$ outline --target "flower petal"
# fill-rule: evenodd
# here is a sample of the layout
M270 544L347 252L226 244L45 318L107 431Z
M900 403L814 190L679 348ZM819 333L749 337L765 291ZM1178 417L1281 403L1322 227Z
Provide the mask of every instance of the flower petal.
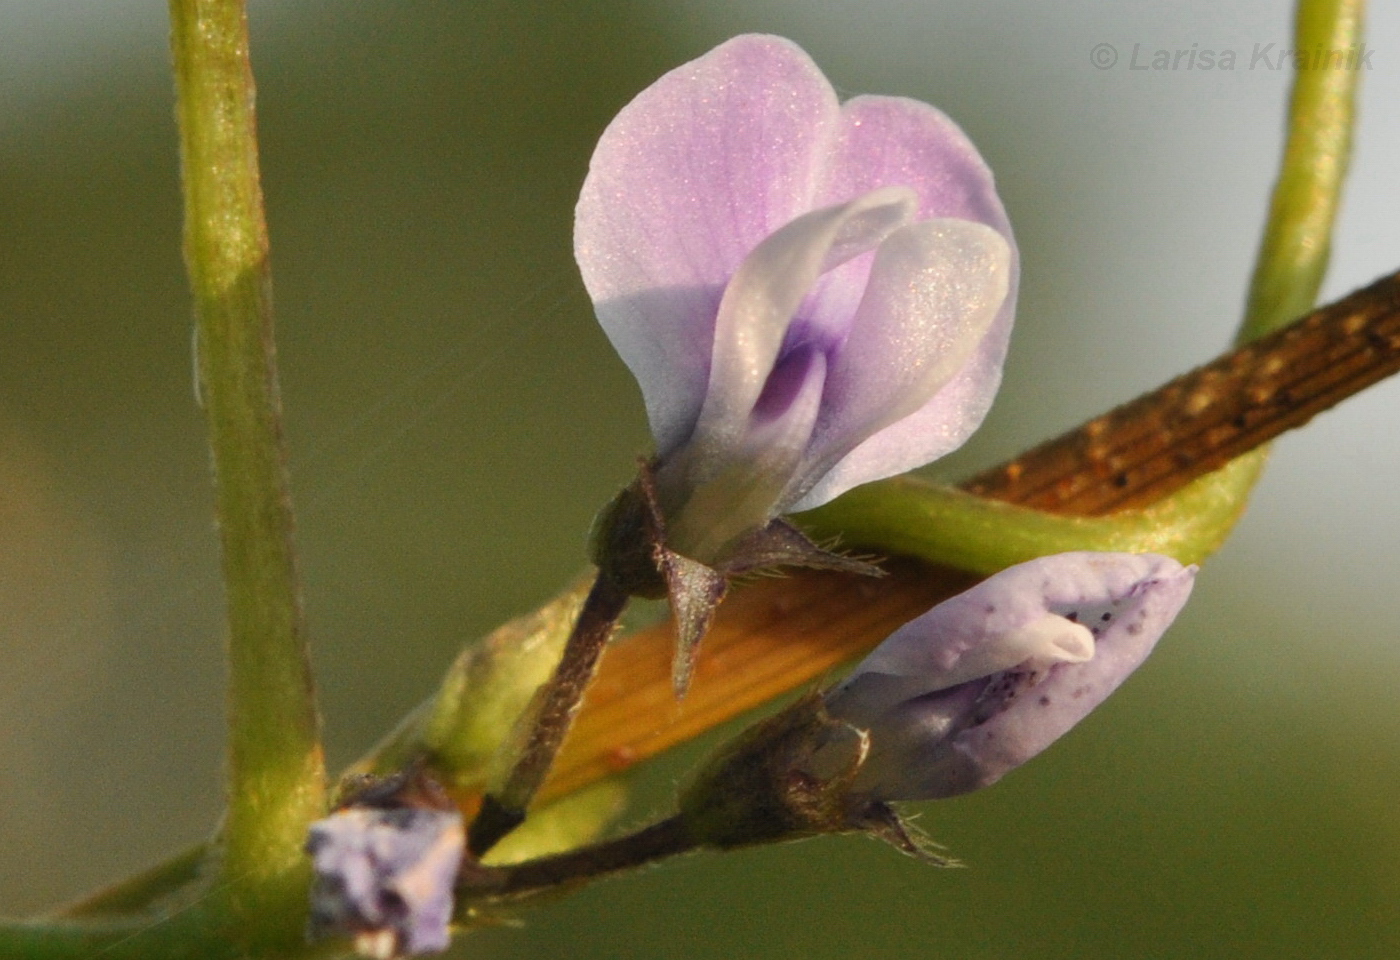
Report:
M868 437L921 409L961 371L978 350L999 313L1009 289L1012 252L1005 239L992 228L972 221L939 219L912 224L891 235L878 249L864 295L852 322L848 338L832 364L821 416L809 449L812 473L822 476Z
M575 254L604 330L641 385L659 454L664 456L688 437L705 397L716 312L726 284L745 257L774 230L815 206L816 160L830 145L840 113L835 93L811 59L793 43L773 36L741 36L662 77L624 108L605 131L594 154L576 212Z
M1039 558L1001 571L899 628L855 669L846 683L867 672L921 677L927 692L945 687L942 677L956 670L959 660L990 640L1026 627L1049 613L1064 615L1083 609L1096 609L1111 602L1125 602L1137 598L1140 585L1179 576L1184 568L1170 557L1151 554L1073 552Z
M824 394L827 359L816 344L789 345L778 361L795 314L821 272L871 250L907 224L918 199L906 188L888 186L841 205L804 214L771 234L742 262L725 291L716 323L712 365L705 400L691 436L662 466L657 476L659 496L669 519L668 538L671 548L700 562L712 562L731 539L767 523L800 493L801 483L812 472L803 468Z
M815 508L854 486L919 467L959 447L983 420L998 387L1015 310L1019 275L1019 259L1010 225L995 189L993 176L970 141L955 123L932 106L904 98L865 96L850 99L841 109L840 129L817 191L816 204L835 203L890 183L910 186L921 197L917 219L951 218L983 223L1000 233L1010 247L1007 296L983 339L959 372L921 408L865 440L828 471L791 509L797 511ZM808 310L817 326L854 314L865 289L872 263L867 257L834 270L819 282ZM845 403L845 394L833 393L829 403Z

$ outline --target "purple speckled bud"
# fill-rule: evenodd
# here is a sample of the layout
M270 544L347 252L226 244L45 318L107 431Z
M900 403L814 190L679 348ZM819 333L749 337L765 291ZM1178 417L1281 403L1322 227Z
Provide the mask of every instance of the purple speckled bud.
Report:
M1189 597L1196 569L1162 556L1101 553L1069 553L1038 559L1001 572L907 624L890 636L825 700L830 716L869 733L870 750L853 787L875 801L938 799L985 787L1044 749L1102 702L1145 658Z
M449 943L449 928L453 907L453 887L463 855L464 835L460 813L420 808L348 807L312 825L307 845L316 872L311 894L310 934L314 938L338 935L353 936L359 953L378 958L445 950Z

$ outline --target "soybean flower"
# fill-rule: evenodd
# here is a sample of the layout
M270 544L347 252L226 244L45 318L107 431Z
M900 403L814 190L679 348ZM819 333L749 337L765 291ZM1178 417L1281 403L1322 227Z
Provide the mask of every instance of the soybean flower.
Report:
M916 100L864 95L840 104L831 85L801 48L779 37L743 35L668 73L622 109L598 142L576 211L575 254L602 327L641 386L656 446L655 493L669 551L720 569L744 538L782 514L817 507L853 486L910 470L957 448L981 422L997 389L1015 304L1018 262L1014 239L988 169L964 133L941 112Z

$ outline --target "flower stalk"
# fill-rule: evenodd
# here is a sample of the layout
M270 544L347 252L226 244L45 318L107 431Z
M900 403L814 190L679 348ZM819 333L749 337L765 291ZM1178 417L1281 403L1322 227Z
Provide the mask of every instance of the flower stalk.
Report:
M598 575L569 636L556 669L535 696L516 728L522 745L502 785L488 793L468 833L468 851L478 859L525 819L527 809L544 781L571 726L585 692L593 678L604 649L628 603L629 594L609 576Z
M674 816L657 822L633 833L557 855L534 859L516 865L495 868L481 867L464 872L459 881L457 892L464 907L471 907L475 901L486 899L496 902L520 899L533 894L566 887L633 869L698 849L698 844L680 817Z

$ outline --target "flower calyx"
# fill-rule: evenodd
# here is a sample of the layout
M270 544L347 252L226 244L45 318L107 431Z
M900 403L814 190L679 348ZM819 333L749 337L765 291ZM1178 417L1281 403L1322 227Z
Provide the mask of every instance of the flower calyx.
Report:
M676 625L677 647L673 665L673 684L678 700L684 696L692 680L697 651L733 578L791 567L831 570L874 577L885 575L877 565L820 547L792 524L777 518L735 540L713 564L702 563L668 547L666 524L655 489L655 461L642 461L637 478L600 513L591 536L592 557L600 574L628 595L649 599L668 599Z
M955 862L941 855L929 840L910 827L890 804L859 794L854 788L871 746L868 733L829 715L820 694L812 693L740 735L707 762L680 798L680 813L690 834L702 845L725 849L831 834L862 832L935 866L953 866ZM830 773L814 774L812 758L820 752ZM834 753L840 753L840 761L831 762Z

